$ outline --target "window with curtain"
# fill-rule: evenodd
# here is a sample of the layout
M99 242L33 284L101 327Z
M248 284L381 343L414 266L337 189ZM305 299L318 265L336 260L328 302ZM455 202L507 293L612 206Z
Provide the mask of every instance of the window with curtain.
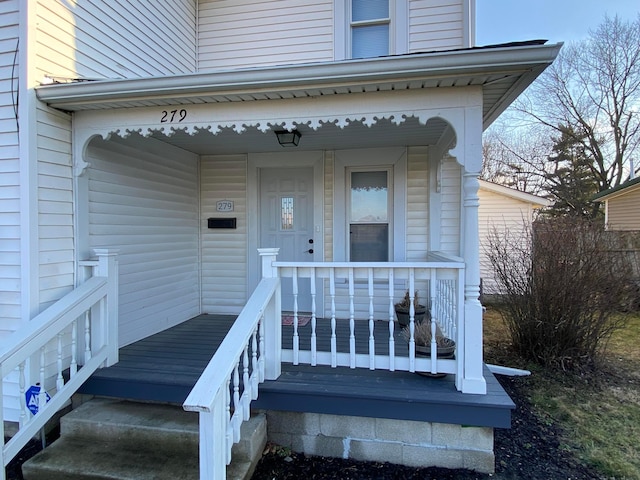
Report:
M351 261L358 262L384 262L389 261L390 240L389 236L390 228L390 213L389 170L379 171L351 171L349 177L350 182L349 189L349 257Z
M390 17L389 0L351 0L351 54L352 58L365 58L388 55L390 49L389 45L390 41Z

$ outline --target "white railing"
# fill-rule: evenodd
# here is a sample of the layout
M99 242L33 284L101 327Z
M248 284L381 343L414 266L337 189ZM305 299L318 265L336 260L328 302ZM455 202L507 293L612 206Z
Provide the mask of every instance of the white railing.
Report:
M463 311L464 297L464 263L458 258L432 254L427 262L405 263L383 263L309 262L305 263L275 262L280 278L290 281L293 324L291 338L284 341L289 348L283 348L282 361L297 364L337 366L360 368L455 374L459 379L464 359ZM448 337L456 341L456 353L454 359L441 359L437 357L436 336L432 335L430 357L416 356L414 309L412 301L407 341L399 335L394 306L404 295L407 290L412 297L417 290L430 312L432 333L438 328ZM302 336L299 324L303 314L311 319Z
M201 480L226 479L226 467L231 461L232 444L239 442L242 422L249 419L251 401L257 399L259 386L265 379L274 380L281 375L281 342L280 279L275 276L270 264L273 258L268 250L263 253L263 278L210 361L196 384L183 404L185 410L199 412L199 464Z
M3 411L4 384L8 377L17 378L19 394L19 413L18 432L0 449L4 467L17 455L23 446L41 430L54 414L67 404L72 396L79 388L98 368L116 363L118 359L117 318L118 275L117 266L117 254L114 250L96 249L97 259L92 277L33 319L7 339L0 352L0 368L2 379L0 383L0 411ZM38 391L26 385L34 381L40 392L27 398L28 394ZM0 421L0 432L4 439L4 424ZM5 468L1 468L0 479L5 480Z

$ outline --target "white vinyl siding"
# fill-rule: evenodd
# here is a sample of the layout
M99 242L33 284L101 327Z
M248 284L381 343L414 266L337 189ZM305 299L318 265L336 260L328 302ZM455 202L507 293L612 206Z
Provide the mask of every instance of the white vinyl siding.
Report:
M19 325L21 316L20 303L21 299L20 276L21 255L20 248L20 169L18 141L15 98L16 98L19 66L14 64L18 38L18 0L0 2L0 253L0 310L2 310L0 328L0 341L10 333L16 330Z
M429 173L426 147L410 147L408 151L407 200L407 236L406 261L425 261L429 243Z
M461 255L460 246L460 226L461 204L461 168L452 157L442 161L441 172L441 214L440 221L441 228L440 245L440 250L446 253L454 255Z
M409 4L409 53L456 49L466 47L463 31L465 25L463 0L444 0L436 2L432 0L411 0Z
M106 247L119 249L119 345L125 345L182 322L200 313L200 304L198 236L198 165L197 156L146 138L143 150L130 148L115 142L93 141L88 152L89 170L89 231L91 248Z
M40 0L37 7L37 55L35 59L40 78L46 75L65 78L125 78L187 73L195 72L196 32L196 0L175 0L170 2L111 0L95 0L91 2L65 2L61 0Z
M307 63L333 60L333 0L282 0L278 1L262 0L199 0L199 17L198 38L199 50L198 67L199 71L235 68Z
M640 187L635 187L634 189L608 200L607 203L607 229L613 230L640 231Z
M201 196L202 252L202 293L203 311L207 313L239 313L248 299L247 282L247 155L229 155L227 156L204 156L201 160ZM237 218L237 229L207 229L207 221L209 217L226 218ZM224 213L216 212L216 203L220 200L231 200L234 205L233 212ZM259 262L258 252L249 252L249 262Z
M71 160L71 145L70 117L64 113L41 106L37 109L38 141L38 220L39 242L39 279L40 311L44 310L71 290L74 285L74 238L73 211L73 182Z
M480 275L483 281L483 294L494 294L499 293L494 277L493 269L488 258L489 239L494 231L500 234L507 231L512 238L517 239L531 222L533 217L533 207L531 203L526 202L480 188L479 193L480 204L478 212L479 222L480 262Z

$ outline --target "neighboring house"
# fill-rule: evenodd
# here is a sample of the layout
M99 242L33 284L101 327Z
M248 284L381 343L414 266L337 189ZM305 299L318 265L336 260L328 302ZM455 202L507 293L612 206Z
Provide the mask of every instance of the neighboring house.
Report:
M480 180L479 196L480 202L478 215L479 221L480 249L480 274L482 282L482 291L483 295L501 294L494 278L494 271L488 256L489 242L490 237L495 234L500 238L506 233L512 238L528 233L536 210L549 206L551 203L548 199L516 190L505 186L486 181Z
M618 186L601 192L592 199L604 204L605 210L605 229L612 231L640 231L640 177L630 179Z
M451 374L453 389L468 400L492 402L482 358L482 309L479 300L480 268L478 207L482 133L555 58L561 46L538 41L475 47L475 0L406 0L363 2L344 0L281 1L184 0L153 2L98 0L7 0L0 3L2 111L0 157L1 340L4 346L4 420L30 426L24 402L25 387L40 382L52 393L76 389L73 374L83 361L75 352L85 344L84 368L114 364L119 349L204 313L237 315L244 309L270 327L259 333L260 361L266 363L266 379L278 377L281 358L298 360L297 347L283 352L271 335L278 330L280 309L311 312L315 318L383 320L380 337L393 328L391 304L407 290L420 287L443 330L457 340L456 359L443 361L409 358L394 360L392 337L386 356L346 354L298 354L302 361L391 370L426 370ZM447 400L419 419L429 425L443 418L456 425L484 425L492 433L493 423L455 413L459 401ZM79 317L39 348L40 326L69 320ZM262 269L257 248L280 247L276 265L264 250ZM295 137L296 146L281 147L275 136L280 131ZM405 414L402 408L378 415L392 419ZM283 277L281 294L272 277ZM219 367L231 375L233 363ZM268 294L264 304L254 298ZM71 381L62 378L70 367Z

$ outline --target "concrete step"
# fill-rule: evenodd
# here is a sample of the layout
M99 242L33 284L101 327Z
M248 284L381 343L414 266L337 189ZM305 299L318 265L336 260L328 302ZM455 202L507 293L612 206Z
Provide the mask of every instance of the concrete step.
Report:
M82 405L61 419L61 435L58 440L23 465L24 480L194 480L198 479L198 414L185 412L178 406L146 404L116 400L96 399ZM229 479L245 479L250 477L260 457L266 442L266 419L264 415L256 415L242 425L242 442L233 446L232 463L227 469Z

